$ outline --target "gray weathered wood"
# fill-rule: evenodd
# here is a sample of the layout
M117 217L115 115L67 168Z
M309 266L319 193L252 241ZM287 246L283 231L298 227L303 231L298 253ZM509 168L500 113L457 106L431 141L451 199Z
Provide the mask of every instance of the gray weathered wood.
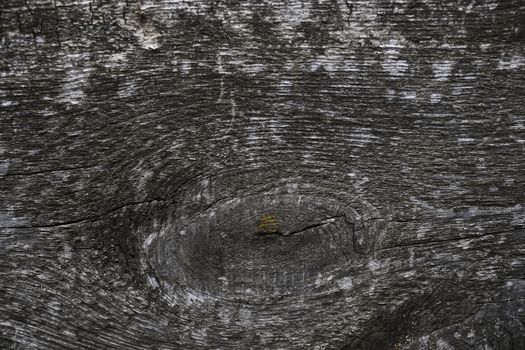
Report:
M0 12L0 349L525 349L525 3L521 0L370 0L250 0L119 0L2 0Z

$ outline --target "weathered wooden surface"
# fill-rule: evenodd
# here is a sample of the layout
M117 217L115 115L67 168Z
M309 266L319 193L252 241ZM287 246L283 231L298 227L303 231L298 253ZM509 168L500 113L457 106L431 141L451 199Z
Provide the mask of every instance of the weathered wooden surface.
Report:
M450 1L332 0L200 1L2 0L0 12L0 347L10 349L477 349L525 349L525 159L525 3L521 0Z

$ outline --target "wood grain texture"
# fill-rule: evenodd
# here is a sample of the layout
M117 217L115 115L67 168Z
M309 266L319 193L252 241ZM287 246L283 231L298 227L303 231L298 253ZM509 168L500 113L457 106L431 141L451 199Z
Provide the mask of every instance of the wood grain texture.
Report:
M0 14L0 349L524 349L525 343L525 3L521 0L286 0L243 1L237 0L2 0ZM258 228L265 217L272 217L272 228L263 232Z

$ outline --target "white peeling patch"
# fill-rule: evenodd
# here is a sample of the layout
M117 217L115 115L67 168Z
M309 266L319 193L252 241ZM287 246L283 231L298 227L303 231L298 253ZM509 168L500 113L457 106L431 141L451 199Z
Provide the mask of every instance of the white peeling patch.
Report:
M442 339L438 339L436 343L437 348L435 349L440 350L454 350L454 347L453 347L444 340Z
M321 68L326 72L335 73L342 71L347 72L358 72L359 68L354 61L348 60L346 52L340 49L335 49L327 49L324 54L318 55L309 63L310 71L314 72Z
M278 87L281 92L285 92L290 91L292 86L292 82L288 80L283 80L278 83Z
M158 49L161 45L159 38L161 37L160 33L153 27L149 26L148 28L140 28L135 32L135 36L137 39L140 46L145 49L149 50L153 50Z
M241 70L245 73L250 74L254 74L262 72L266 70L267 68L268 67L264 64L256 63L252 64L245 64L241 65Z
M227 277L223 276L220 276L218 279L224 288L227 289L229 285L229 281L228 281Z
M251 325L252 323L252 313L250 310L246 309L243 309L239 310L239 318L242 323L246 325Z
M498 69L503 70L512 70L520 68L524 66L525 66L525 58L521 56L515 55L510 58L511 59L503 60L505 59L500 60L499 64L498 65Z
M376 260L370 260L367 265L368 268L372 271L377 271L381 269L382 267L382 263Z
M72 255L72 247L66 242L64 242L63 245L63 250L62 257L65 259L71 259Z
M182 61L180 65L180 72L183 74L188 74L191 72L192 68L192 62L188 61Z
M6 107L14 105L18 105L18 103L13 101L2 101L1 104L2 107Z
M62 86L61 92L57 98L62 102L72 104L74 105L82 103L85 98L85 94L84 89L88 82L91 72L94 69L89 65L81 65L81 61L86 58L80 54L70 54L70 55L65 56L63 66L67 73Z
M310 68L308 69L312 72L314 72L320 69L323 65L324 64L318 61L319 60L315 60L310 63Z
M352 288L353 286L353 282L351 277L346 277L338 281L337 282L338 287L342 289L346 289L347 290Z
M150 234L145 240L143 244L143 248L146 249L150 246L153 241L153 240L157 238L157 233L152 233L154 234Z
M413 277L416 273L414 270L410 270L412 271L403 272L401 275L402 277L407 278Z
M320 286L322 283L322 275L323 274L319 273L318 274L316 277L315 282L314 282L316 287Z
M453 61L447 60L443 60L445 61L434 62L432 65L433 73L436 80L441 81L445 81L449 79L454 63Z
M407 61L400 59L386 58L382 63L382 67L384 71L388 72L390 76L395 77L399 77L403 76L408 69L408 65Z
M138 188L143 190L148 181L153 175L153 172L151 171L142 171L138 181Z
M117 53L109 55L108 55L106 60L104 63L105 67L110 68L115 67L119 67L126 64L127 60L127 58L126 53Z
M372 132L371 128L356 128L348 135L351 140L361 144L365 144L373 142L378 139L378 137L372 134Z
M435 209L434 207L429 204L425 201L421 200L414 196L410 196L410 198L411 202L415 204L419 207L429 210L431 210Z
M171 233L170 229L168 228L163 228L158 232L158 236L161 237L167 236L166 235Z
M480 208L478 207L469 207L465 215L464 216L468 218L474 217L480 215Z
M430 97L430 102L433 104L439 103L440 102L442 97L441 94L436 93L432 93Z
M487 43L482 43L484 44L480 44L480 47L482 51L484 51L488 50L491 46L491 44Z
M291 182L286 184L287 193L296 193L299 187L298 183L293 183ZM301 196L299 196L298 201L299 202L301 202Z
M459 241L458 244L461 249L466 250L470 248L470 245L471 241L469 240L461 240L463 241Z
M446 49L466 49L467 47L467 45L459 44L444 43L439 47ZM460 34L464 34L464 30L458 30L458 35Z
M408 65L407 61L399 58L400 53L400 49L403 48L403 44L399 40L395 39L391 39L387 43L383 44L379 44L381 48L383 48L386 57L382 63L383 70L393 77L399 77L403 75L408 69Z
M318 287L332 280L335 277L332 275L324 276L320 273L317 274L317 275L314 283L316 287Z
M150 8L155 7L154 1L152 0L140 0L139 3L139 9L142 11L146 10ZM175 2L176 4L176 1Z
M366 186L362 186L369 182L369 178L368 177L363 175L353 184L354 189L355 188L357 192L363 192L363 190L366 190Z
M412 100L417 98L417 92L413 91L403 91L401 94L401 98L407 100Z
M148 284L152 287L154 288L158 288L159 286L158 282L157 281L154 277L150 276L148 276L147 279Z
M160 10L182 10L186 12L198 15L206 12L206 8L210 6L206 1L199 1L177 0L164 1L150 0L141 0L140 5L141 10L146 10L152 8Z
M197 295L190 292L187 292L184 296L185 301L187 305L191 305L197 303L203 303L204 301L204 299L202 297L198 296Z
M477 169L483 170L487 169L487 166L486 159L482 157L479 157L478 160L478 164L476 166Z

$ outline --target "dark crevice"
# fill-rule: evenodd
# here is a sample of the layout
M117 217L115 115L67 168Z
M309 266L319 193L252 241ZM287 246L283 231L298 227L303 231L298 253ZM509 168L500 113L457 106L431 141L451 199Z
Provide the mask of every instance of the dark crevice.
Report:
M327 222L318 222L320 223L313 224L305 227L299 230L283 233L278 232L276 233L284 236L288 236L303 233L311 229L327 225L328 224L330 224Z
M315 228L327 225L332 223L334 222L330 220L332 220L340 218L344 218L347 219L345 215L338 215L334 216L323 219L316 223L307 226L301 229L289 232L284 233L280 233L278 232L275 234L279 234L284 236L288 236L305 232L314 228Z
M157 198L143 201L127 203L113 208L103 213L98 215L94 215L83 218L55 223L50 224L38 225L39 224L33 225L9 226L3 226L0 228L7 229L22 229L45 228L51 228L56 227L67 226L85 222L95 222L103 220L105 216L112 213L123 209L132 206L136 206L145 204L149 204L159 202L164 202L168 199Z
M59 222L50 224L38 225L31 225L9 226L0 226L0 228L7 229L21 229L44 228L49 228L56 227L67 226L89 221L94 222L105 220L105 216L128 207L137 206L145 204L159 203L166 202L170 202L173 200L170 198L152 198L152 199L134 202L129 202L112 208L100 214L87 216L87 217L66 221ZM186 185L193 183L190 181L186 181L179 185L173 192L174 194L178 193L183 190Z

